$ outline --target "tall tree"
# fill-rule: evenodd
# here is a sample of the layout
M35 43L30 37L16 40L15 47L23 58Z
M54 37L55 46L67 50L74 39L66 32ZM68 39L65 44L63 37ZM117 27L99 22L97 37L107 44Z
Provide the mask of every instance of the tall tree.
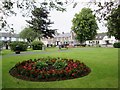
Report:
M89 8L84 8L81 10L82 11L77 14L75 14L75 16L72 21L73 25L71 29L73 30L76 35L76 39L81 43L85 42L86 40L90 40L94 39L94 38L97 33L97 31L96 31L98 28L95 18L96 17L92 14L92 10Z
M23 17L31 15L30 14L31 10L35 9L34 8L42 6L48 8L46 9L51 10L55 9L59 11L63 11L67 10L65 8L69 5L73 4L73 8L75 8L78 4L79 3L75 0L0 0L0 12L2 16L0 16L0 30L2 29L8 31L14 32L14 29L13 24L9 24L7 21L7 17L13 16L14 15L16 16L18 11L17 11L13 8L16 8L21 12ZM100 8L98 8L94 10L98 20L101 21L103 19L107 20L106 19L106 18L110 13L112 9L113 8L118 7L116 6L120 5L120 0L108 0L108 3L107 1L103 2L102 1L98 2L97 0L89 0L88 5L89 6L93 5L93 4L99 7Z
M116 39L120 41L120 4L118 7L113 9L111 13L108 17L107 20L108 34L110 36L115 36Z
M107 17L111 12L113 8L118 7L119 4L120 6L120 0L114 0L100 1L92 0L86 4L88 4L88 6L93 6L93 5L98 8L94 8L94 10L96 17L99 22L102 22L107 19ZM105 23L105 22L104 21L104 23Z
M32 27L33 29L34 30L41 35L41 36L46 38L51 37L52 38L55 33L55 29L53 30L54 29L50 29L50 25L54 23L49 20L51 19L48 19L48 15L49 13L46 8L42 7L40 8L36 8L32 11L32 15L31 20L27 21L30 25L31 29Z
M20 36L22 39L26 39L31 45L31 43L36 37L37 39L37 35L38 36L36 32L33 31L33 29L28 27L29 28L23 28L25 29L20 32Z
M100 1L96 0L89 0L87 3L85 2L85 5L87 5L87 7L91 7L92 6L93 8L93 4L95 8L94 9L94 13L95 11L94 15L95 14L98 21L101 22L102 22L107 19L107 16L111 13L112 9L118 7L120 4L120 0L105 0L101 1L101 0ZM73 6L74 4L73 8L75 8L77 6L78 2L76 1L75 3L75 0L74 1L74 2ZM83 4L84 2L85 1L82 2Z
M12 16L14 16L12 15L17 16L18 12L21 12L22 16L25 17L30 17L31 15L31 11L35 9L37 7L45 7L49 10L53 10L54 9L58 11L63 11L61 12L65 11L65 8L61 6L66 3L64 3L60 0L0 0L0 15L1 13L0 20L0 30L4 30L14 32L14 29L13 24L9 24L7 21L7 18ZM16 9L17 7L17 11Z

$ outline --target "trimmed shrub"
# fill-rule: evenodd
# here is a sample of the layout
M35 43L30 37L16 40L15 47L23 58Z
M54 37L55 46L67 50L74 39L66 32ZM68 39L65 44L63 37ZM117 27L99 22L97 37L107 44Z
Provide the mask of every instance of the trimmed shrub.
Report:
M16 51L16 46L19 46L20 51L26 51L28 46L28 43L27 42L19 41L15 41L10 43L9 44L9 45L12 51Z
M32 49L35 50L42 50L42 45L44 44L40 41L33 41L32 44Z
M113 44L114 48L120 48L120 42L116 42L118 43L114 43L114 46Z

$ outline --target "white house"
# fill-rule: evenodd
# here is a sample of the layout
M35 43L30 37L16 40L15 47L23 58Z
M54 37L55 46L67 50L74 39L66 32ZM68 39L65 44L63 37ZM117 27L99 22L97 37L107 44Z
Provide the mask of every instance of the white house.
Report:
M117 41L114 36L109 37L109 35L108 37L106 33L98 33L95 38L94 40L90 40L86 41L86 44L89 46L97 46L95 45L103 46L107 46L105 45L109 46L113 46L114 43L117 42Z
M59 43L66 44L66 43L70 45L74 45L80 43L76 41L75 38L75 34L72 32L68 33L64 33L64 31L62 34L58 34L58 33L53 37L55 38L47 38L49 39L45 38L42 38L41 41L46 45L59 45ZM105 45L110 46L114 46L112 45L116 42L119 42L114 38L116 37L111 36L113 37L108 37L106 33L98 33L95 38L94 40L89 40L85 42L87 44L85 45L92 46L97 46L95 45L103 46L107 46ZM19 37L19 34L5 33L0 33L0 41L6 42L11 41L26 41L22 39Z
M0 47L1 48L5 49L4 48L9 45L8 44L8 42L15 41L27 41L22 39L18 36L20 35L18 34L13 33L15 34L12 33L0 33L0 42L1 40L3 44L4 45ZM9 48L10 47L8 47L8 48Z
M55 45L59 45L59 41L61 44L68 44L66 43L70 44L77 43L77 41L75 39L74 33L73 32L67 33L62 32L64 33L60 34L57 34L53 37L55 38L50 38L46 39L46 38L40 40L46 45L49 44Z
M75 38L75 34L72 32L69 33L56 34L54 37L55 38L51 38L45 39L45 38L41 40L45 45L49 44L52 45L50 44L54 45L58 45L60 41L62 44L67 43L71 45L71 44L76 45L74 44L78 44L80 43L76 41ZM116 37L110 36L112 37L108 37L106 33L98 33L95 37L95 39L86 41L85 44L88 46L111 46L109 47L113 46L114 43L118 41L114 38Z
M6 42L11 41L25 41L19 37L19 34L6 33L0 33L0 41Z

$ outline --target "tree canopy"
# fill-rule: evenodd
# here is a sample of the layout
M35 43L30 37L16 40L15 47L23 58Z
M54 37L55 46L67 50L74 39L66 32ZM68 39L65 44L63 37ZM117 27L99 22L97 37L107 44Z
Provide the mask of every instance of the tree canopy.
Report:
M110 36L116 36L114 37L118 40L120 40L120 5L116 8L112 9L112 11L110 15L108 16L107 20L108 34Z
M81 43L82 43L87 40L91 40L94 39L94 38L97 33L97 31L96 31L98 28L95 18L96 17L92 14L92 10L89 8L84 8L81 10L82 11L77 14L75 14L75 16L72 21L73 23L73 25L71 29L73 30L76 35L76 39Z
M32 30L34 29L27 27L29 28L23 28L25 29L20 32L20 36L22 39L26 39L30 44L34 39L35 41L35 37L36 39L38 35L37 33Z
M100 22L106 20L107 20L108 15L111 13L112 9L118 7L120 4L120 0L113 0L115 1L111 1L99 2L95 2L91 3L98 7L97 9L95 8L94 7L94 11L98 21ZM90 2L89 1L89 3L90 3Z
M31 29L32 27L34 31L35 30L38 34L39 32L39 36L40 34L42 38L43 37L48 38L48 37L52 38L55 33L55 29L50 29L51 26L49 25L53 24L53 21L52 23L48 17L49 12L48 12L46 8L42 7L40 8L36 8L32 11L32 15L31 20L27 21L30 25Z
M12 16L14 15L15 17L18 13L20 11L23 17L30 17L31 15L31 11L35 9L35 8L44 7L48 9L50 11L54 9L58 11L63 11L61 12L65 11L65 8L61 6L63 6L63 5L67 3L64 3L60 0L0 0L0 12L2 16L0 16L0 30L2 30L2 29L6 31L14 32L14 29L13 24L9 24L7 21L7 18ZM17 9L17 10L15 9L16 7Z
M75 8L76 7L78 2L75 1L77 0L0 0L0 12L2 16L0 16L0 30L2 29L8 31L14 32L14 29L13 24L9 24L7 21L7 17L13 16L14 15L16 16L18 11L17 11L13 8L16 8L21 12L23 17L28 16L32 15L31 14L31 11L35 9L33 8L40 7L46 7L49 11L55 9L59 11L65 11L67 6L73 4L73 8ZM101 21L102 19L106 20L106 18L111 12L112 8L114 8L118 6L119 4L120 6L120 0L110 0L107 2L108 1L103 2L99 2L95 0L90 0L88 3L87 1L88 7L92 5L95 5L99 7L100 8L94 8L94 10L98 20Z

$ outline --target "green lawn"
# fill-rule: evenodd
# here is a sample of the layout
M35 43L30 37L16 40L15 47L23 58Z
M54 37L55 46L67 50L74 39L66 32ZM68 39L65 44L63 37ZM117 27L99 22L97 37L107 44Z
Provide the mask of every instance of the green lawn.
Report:
M53 49L48 49L45 51L33 51L36 52L40 52L42 53L29 54L23 55L25 54L17 55L10 55L4 54L2 58L2 76L3 74L2 81L2 87L5 88L117 88L118 86L118 49L112 48L79 48L67 49L69 50L64 49L61 51L55 48L51 48ZM57 57L70 58L77 59L83 62L92 69L92 72L87 76L80 78L69 80L60 81L48 82L34 82L17 79L9 75L9 71L17 62L29 59L31 59L43 57L48 57L46 56ZM0 60L0 64L1 66L1 62ZM31 50L30 52L32 52Z
M0 56L0 90L2 89L2 56Z

